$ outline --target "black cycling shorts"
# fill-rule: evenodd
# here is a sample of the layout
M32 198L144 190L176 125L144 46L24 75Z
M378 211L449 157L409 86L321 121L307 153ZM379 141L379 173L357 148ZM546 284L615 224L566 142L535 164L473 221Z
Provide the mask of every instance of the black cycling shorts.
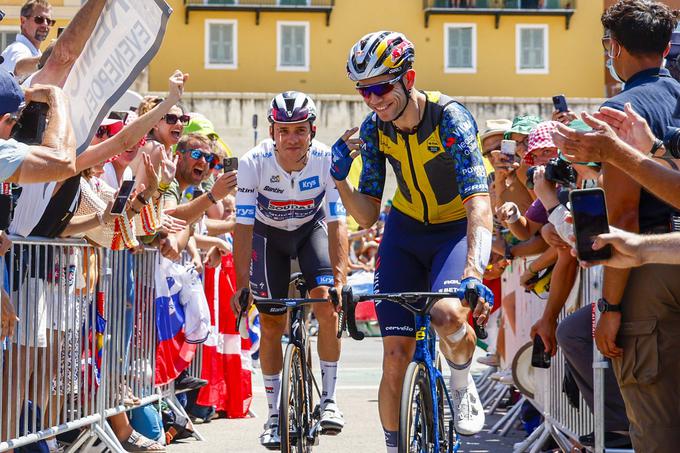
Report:
M319 286L333 286L334 282L329 252L327 225L324 217L320 216L292 231L282 230L256 221L254 227L252 256L250 276L250 285L258 310L262 313L273 315L284 314L287 308L269 304L256 302L258 298L287 298L291 268L291 259L298 258L300 268L309 290Z

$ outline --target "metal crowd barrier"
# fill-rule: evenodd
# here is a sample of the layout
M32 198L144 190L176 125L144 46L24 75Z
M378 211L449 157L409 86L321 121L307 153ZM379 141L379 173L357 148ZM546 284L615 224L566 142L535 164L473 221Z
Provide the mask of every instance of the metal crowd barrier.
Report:
M113 451L124 451L106 421L106 418L133 408L124 404L129 394L139 396L142 405L158 401L162 396L154 384L156 329L155 325L154 276L156 253L150 250L134 256L126 252L114 252L91 246L79 239L12 238L13 246L2 260L1 275L8 274L5 287L19 319L14 335L1 343L3 356L0 365L0 452L16 448L72 430L86 428L69 450L73 451L92 443L98 438ZM128 349L128 334L132 340Z
M563 451L571 451L579 436L593 432L594 418L581 396L578 410L570 405L566 396L561 390L565 371L565 360L559 347L558 354L552 359L550 369L534 369L536 389L533 399L529 399L532 403L543 415L544 421L528 438L514 447L516 452L525 451L536 452L551 435ZM506 347L505 364L511 364L513 358L521 346L530 341L529 333L532 325L541 317L546 302L532 293L527 293L519 282L519 278L533 258L518 258L507 268L503 278L503 292L504 302L509 298L513 298L515 305L515 332L508 326L505 330ZM576 309L591 300L588 276L582 276L576 284L560 316L560 320Z

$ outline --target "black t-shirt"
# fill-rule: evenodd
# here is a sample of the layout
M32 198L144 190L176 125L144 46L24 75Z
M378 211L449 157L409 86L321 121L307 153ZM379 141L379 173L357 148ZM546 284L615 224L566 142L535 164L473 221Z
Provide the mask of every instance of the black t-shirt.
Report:
M669 71L664 68L651 68L637 73L626 82L622 92L606 101L603 105L619 110L624 110L624 105L630 102L634 110L640 114L648 123L655 136L662 139L668 127L680 127L680 83L671 77ZM652 228L664 225L669 225L671 213L677 211L642 188L640 197L639 210L639 225L641 233Z

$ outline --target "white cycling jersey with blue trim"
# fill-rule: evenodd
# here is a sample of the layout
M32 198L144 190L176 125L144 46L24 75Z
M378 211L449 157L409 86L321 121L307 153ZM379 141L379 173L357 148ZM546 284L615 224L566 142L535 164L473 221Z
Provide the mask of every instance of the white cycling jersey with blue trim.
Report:
M302 225L312 220L323 207L326 221L333 222L345 218L345 209L341 202L335 183L330 174L331 158L330 148L321 142L313 140L311 146L307 163L301 171L289 173L283 170L276 159L273 140L267 138L240 158L238 170L238 189L236 199L236 223L252 225L256 220L270 226L289 231L296 230Z

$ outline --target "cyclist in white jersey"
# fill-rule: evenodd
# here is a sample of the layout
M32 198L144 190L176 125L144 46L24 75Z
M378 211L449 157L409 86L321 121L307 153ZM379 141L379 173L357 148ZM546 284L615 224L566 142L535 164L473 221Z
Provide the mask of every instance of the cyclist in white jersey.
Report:
M239 312L238 298L243 288L249 284L260 314L261 328L260 359L269 409L269 416L260 439L261 444L271 450L279 450L278 411L281 382L282 357L281 338L286 327L286 308L257 303L257 298L287 298L291 259L297 258L312 298L327 298L329 286L341 287L344 282L348 256L345 211L330 173L331 151L325 144L314 140L316 109L311 98L300 92L284 92L273 98L268 114L271 139L264 140L239 160L238 189L236 200L236 224L234 232L234 255L238 290L232 300L232 310ZM319 325L318 351L322 374L321 423L322 433L337 434L344 426L343 416L336 403L335 387L341 342L337 339L337 314L330 303L313 305Z

